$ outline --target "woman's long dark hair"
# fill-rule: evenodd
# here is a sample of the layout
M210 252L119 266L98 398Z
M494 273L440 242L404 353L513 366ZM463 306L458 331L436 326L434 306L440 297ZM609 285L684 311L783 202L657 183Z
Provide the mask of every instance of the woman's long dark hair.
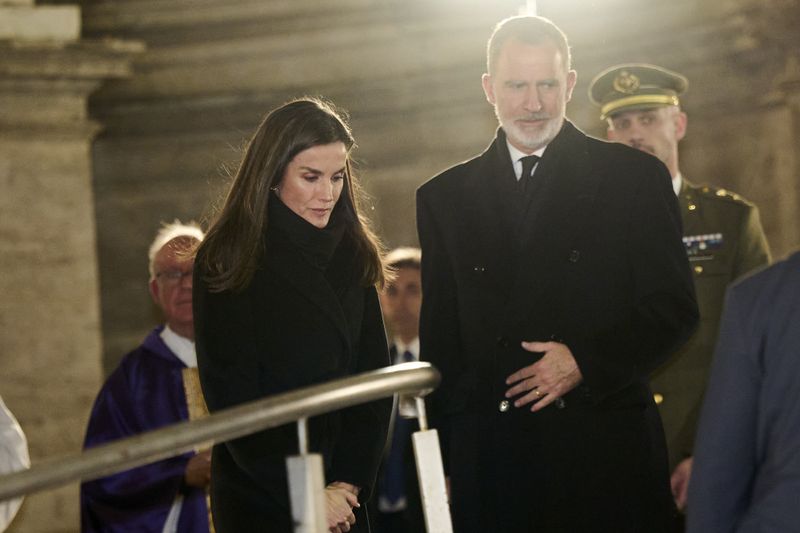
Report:
M346 224L346 234L355 246L356 263L362 270L358 273L363 286L383 285L386 274L381 259L381 245L360 210L363 193L353 172L349 154L355 143L349 127L329 103L313 98L302 98L288 103L270 112L264 119L246 148L246 152L222 207L215 216L204 240L198 248L197 259L211 292L239 291L248 286L260 262L266 260L263 237L268 225L268 201L273 188L280 183L287 165L298 153L315 146L342 142L347 149L346 172L339 208Z

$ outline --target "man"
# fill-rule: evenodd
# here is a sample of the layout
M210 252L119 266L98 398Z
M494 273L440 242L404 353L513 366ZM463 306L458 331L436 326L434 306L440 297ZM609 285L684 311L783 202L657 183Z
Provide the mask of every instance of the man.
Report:
M441 431L456 531L551 532L576 531L666 531L673 516L663 432L646 380L649 373L690 336L698 318L688 264L680 239L680 219L666 168L657 159L622 145L588 138L565 119L565 108L576 82L565 34L548 20L537 17L515 17L499 23L488 45L488 73L483 75L483 88L501 123L496 138L482 155L449 169L420 187L417 194L418 226L422 248L423 301L420 330L422 359L432 362L442 373L442 382L431 398L431 417Z
M655 155L666 165L671 174L673 189L679 200L683 223L684 243L691 263L701 318L698 330L688 343L652 376L651 383L666 433L674 493L679 507L684 507L691 466L691 456L698 416L718 330L725 289L734 279L770 261L769 250L756 207L734 193L706 185L696 185L684 178L680 170L678 143L686 134L687 116L680 108L679 97L686 89L689 82L682 75L657 66L644 64L624 64L611 67L597 76L589 86L590 98L601 107L601 118L608 121L607 137Z
M117 369L110 375L98 395L90 417L84 446L88 448L189 419L191 409L197 410L198 396L186 368L196 368L192 306L192 282L193 260L190 256L191 250L204 236L199 227L176 222L163 227L157 234L149 250L150 294L163 313L166 324L153 330L139 347L124 357ZM186 454L81 484L81 520L83 532L123 533L138 532L208 533L209 527L206 492L210 477L210 450L195 454Z
M800 491L800 337L800 254L796 253L788 259L738 282L728 290L718 343L714 354L711 374L699 424L692 477L689 489L688 532L695 533L798 531L798 495Z
M30 462L26 437L16 419L0 396L0 475L10 474L16 471L30 467ZM5 531L16 515L23 501L23 496L0 502L0 532Z
M399 410L394 413L394 422L387 452L379 473L378 488L378 511L375 528L376 533L416 533L424 530L424 526L411 435L418 427L418 422L403 416L416 414L414 409L409 413L404 412L405 403L401 401ZM386 324L393 337L390 349L394 364L419 360L419 322L422 297L420 269L421 257L419 248L404 247L391 250L384 259L385 264L395 272L395 278L390 281L380 295L381 306Z

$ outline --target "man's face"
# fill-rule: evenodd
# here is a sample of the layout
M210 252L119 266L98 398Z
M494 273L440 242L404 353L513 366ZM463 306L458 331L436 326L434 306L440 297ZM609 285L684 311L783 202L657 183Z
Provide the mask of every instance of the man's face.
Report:
M154 301L163 313L167 324L178 333L188 338L193 338L192 289L192 282L193 260L183 257L182 253L190 249L196 240L189 237L179 237L170 241L162 247L156 255L154 262L155 279L150 281L150 291Z
M666 164L674 178L677 172L678 150L678 142L684 137L686 130L686 115L676 107L663 106L651 109L623 111L610 118L607 136L611 140L623 143L653 155Z
M420 270L412 267L405 267L397 271L395 280L386 287L380 296L383 313L389 328L396 334L416 337L418 333L422 295Z
M494 65L492 74L484 74L482 81L487 100L494 106L497 117L511 144L523 152L531 153L550 142L559 132L563 123L567 103L571 98L576 79L575 71L566 72L561 54L554 44L529 45L513 39L504 44Z

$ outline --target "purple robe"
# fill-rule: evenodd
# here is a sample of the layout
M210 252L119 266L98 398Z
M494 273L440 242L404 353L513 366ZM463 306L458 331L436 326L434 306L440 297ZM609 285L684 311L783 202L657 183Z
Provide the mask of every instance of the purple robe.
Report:
M209 533L205 490L185 486L183 482L186 465L192 454L188 453L102 478L86 482L81 485L81 527L83 533L162 532L166 519L176 497L180 492L184 497L177 528L177 533ZM88 448L185 420L189 417L183 385L182 370L185 366L164 343L160 336L163 326L152 331L138 348L125 356L116 370L110 375L97 396L89 421L84 446Z

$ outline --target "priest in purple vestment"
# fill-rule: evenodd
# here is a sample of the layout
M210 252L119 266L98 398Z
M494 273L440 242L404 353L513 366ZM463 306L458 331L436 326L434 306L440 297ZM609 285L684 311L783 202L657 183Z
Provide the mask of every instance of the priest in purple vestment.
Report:
M90 416L84 446L88 448L189 419L189 408L184 373L186 368L196 368L192 306L192 261L184 255L204 236L199 227L176 222L163 227L157 234L149 250L150 291L154 301L164 314L165 324L154 329L139 347L125 356L100 390ZM81 486L81 527L83 533L209 533L209 524L206 491L210 478L210 451L206 451L177 456L106 477L85 482Z

